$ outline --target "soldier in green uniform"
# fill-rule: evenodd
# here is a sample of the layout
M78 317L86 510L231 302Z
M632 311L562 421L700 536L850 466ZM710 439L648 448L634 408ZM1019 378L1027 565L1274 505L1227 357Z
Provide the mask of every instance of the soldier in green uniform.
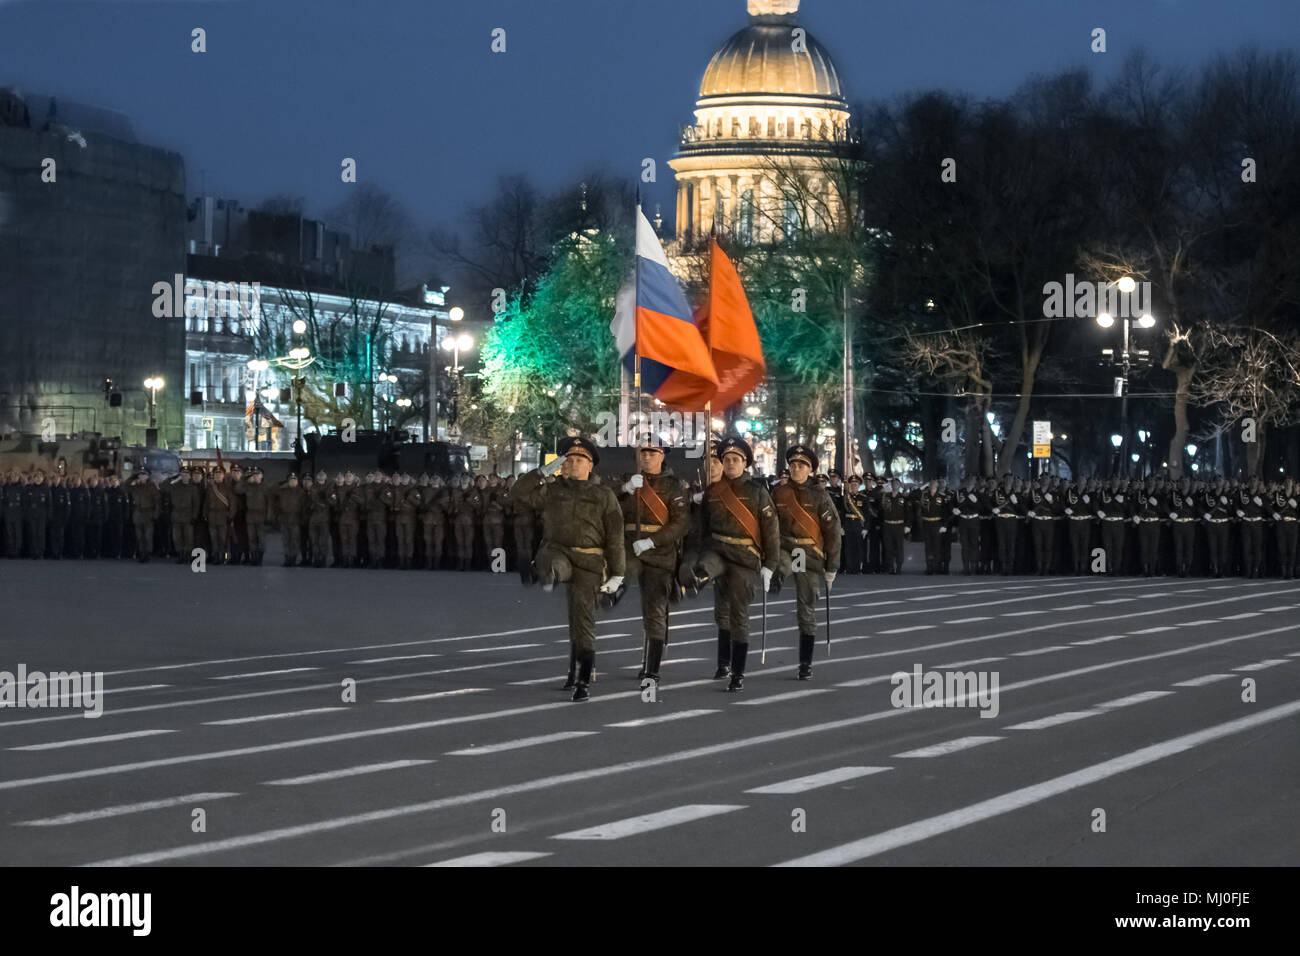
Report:
M153 536L155 520L159 508L161 495L156 484L146 472L136 476L130 487L133 509L136 557L139 562L146 563L151 559L153 552Z
M447 512L449 494L440 477L436 476L422 478L427 484L422 499L420 513L426 568L436 570L439 566L442 558L446 534Z
M880 504L882 531L882 556L885 572L892 574L899 574L905 559L904 553L905 537L911 528L910 507L908 502L901 492L900 484L897 478L891 478L881 498Z
M942 568L941 537L946 531L945 523L950 513L950 507L945 496L940 490L938 480L932 479L921 493L918 505L918 514L925 555L926 575L940 573Z
M1297 546L1300 535L1300 495L1297 491L1295 479L1287 478L1284 484L1275 490L1271 497L1270 505L1272 510L1280 574L1283 579L1294 579L1300 570L1297 561Z
M290 474L284 484L275 490L272 503L272 513L279 522L284 552L283 567L293 567L301 556L301 517L304 499L304 494L296 474Z
M365 514L369 568L374 569L382 567L386 563L387 553L387 522L395 501L394 487L385 475L376 472L372 474L365 488Z
M264 527L268 520L270 508L270 490L262 483L263 475L260 469L251 469L247 477L236 486L236 493L241 500L245 520L249 563L255 565L261 565L265 549Z
M473 558L474 537L482 509L483 495L468 476L464 474L460 481L460 486L452 495L453 520L452 522L457 554L457 566L460 571L469 571Z
M722 464L722 477L706 488L703 519L706 537L693 567L683 564L680 574L682 583L696 593L711 579L727 629L720 631L716 680L731 675L728 691L741 691L748 650L749 610L757 586L768 589L780 558L780 528L766 484L744 473L753 465L753 453L746 441L730 436L719 443L716 449ZM729 648L722 645L722 633L729 637Z
M331 536L330 529L332 513L332 491L325 472L321 471L308 491L306 503L308 522L308 531L312 562L316 568L324 568L329 563L331 544Z
M612 490L593 476L592 471L600 459L595 444L578 435L561 441L558 450L565 462L562 476L550 482L539 468L521 477L512 488L512 498L543 513L543 534L536 560L538 578L547 592L559 583L567 583L571 657L578 669L573 701L587 701L594 667L596 644L595 612L598 593L613 595L621 593L625 569L622 511Z
M522 582L526 585L533 583L533 563L536 535L536 511L511 495L507 498L518 569Z
M628 556L625 564L640 586L646 657L639 677L644 681L660 681L660 667L667 641L668 607L675 580L679 550L690 525L690 513L687 503L685 486L665 464L666 453L662 447L647 440L636 449L639 469L623 487L620 502Z
M394 498L393 509L394 513L398 564L400 569L410 570L414 555L416 519L421 500L421 489L413 483L410 475L402 474L395 477Z
M172 541L176 552L176 564L186 564L190 562L194 545L194 522L200 513L202 501L199 487L191 483L188 471L182 470L168 486L167 495L170 502L170 517Z
M357 476L349 470L335 487L330 496L331 509L337 514L340 537L341 567L348 568L357 566L359 558L358 545L360 534L361 516L364 509L365 494Z
M840 557L842 528L839 513L828 490L809 479L818 467L818 457L811 447L796 443L785 454L790 476L773 490L772 499L777 514L781 546L778 569L772 584L773 591L778 591L785 576L792 576L796 586L796 616L799 636L797 676L799 680L810 680L816 636L817 577L824 578L828 594L835 579Z
M499 477L494 474L485 483L486 487L479 488L482 497L482 507L481 518L485 551L490 567L498 550L503 553L505 544L506 492L500 483Z

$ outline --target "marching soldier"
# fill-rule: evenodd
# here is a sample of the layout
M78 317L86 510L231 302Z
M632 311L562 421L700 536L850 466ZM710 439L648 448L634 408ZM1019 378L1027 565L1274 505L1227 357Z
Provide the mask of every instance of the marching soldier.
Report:
M1247 578L1263 577L1264 553L1264 526L1266 511L1264 500L1265 493L1259 478L1255 477L1251 479L1248 487L1242 489L1239 493L1236 513L1241 522L1242 554L1242 569Z
M1122 488L1118 477L1112 477L1110 488L1102 487L1094 497L1097 517L1101 520L1102 546L1109 576L1118 576L1122 571L1125 522L1128 513L1125 501L1126 496Z
M866 497L861 490L861 479L856 475L851 475L848 480L846 492L843 497L842 525L843 529L843 569L846 573L855 575L862 572L864 563L867 506Z
M421 483L426 486L422 495L419 515L421 524L426 569L438 569L443 554L446 531L446 517L448 502L448 492L443 486L441 476L425 476L421 477Z
M347 568L359 566L359 545L361 518L365 505L365 493L357 475L349 471L335 487L330 496L331 509L338 515L342 567Z
M1295 479L1287 478L1285 484L1273 492L1271 503L1281 577L1285 579L1294 579L1300 570L1297 564L1297 541L1300 534L1300 510Z
M460 482L460 487L453 492L451 502L453 513L453 529L456 547L458 571L469 571L472 562L475 531L482 507L482 494L474 485L468 475L462 475Z
M156 483L152 481L147 473L142 473L136 477L131 487L131 496L133 505L136 557L139 562L146 563L151 559L153 552L153 537L156 515L159 509L161 495Z
M1089 484L1082 491L1072 483L1065 491L1063 513L1068 522L1069 547L1072 573L1076 575L1084 575L1089 572L1090 540L1094 514L1091 505L1093 494Z
M924 546L927 575L941 573L942 568L941 539L947 533L946 522L950 515L951 506L939 488L938 479L932 479L921 493L918 509L921 533Z
M236 488L236 493L242 501L242 508L245 520L249 563L257 566L261 565L265 549L264 536L264 527L268 519L270 504L269 489L262 484L263 474L259 469L252 469L249 474Z
M772 586L775 592L785 576L792 575L796 585L796 612L799 635L799 655L798 680L811 679L816 632L817 575L824 577L828 594L836 576L842 530L839 515L830 494L817 483L808 480L818 466L817 454L805 444L790 446L785 455L790 477L773 491L772 500L777 512L781 551L778 571ZM794 555L796 549L802 552L802 560L796 563ZM849 496L845 496L845 508L849 507Z
M365 487L365 510L369 567L374 570L381 567L386 563L387 537L387 521L395 500L394 488L382 473L374 473Z
M690 513L687 503L685 486L665 464L665 449L647 440L636 449L639 469L623 487L620 503L627 549L630 554L625 566L636 575L640 587L646 658L640 677L645 688L649 681L660 682L659 671L667 639L669 602L681 544L690 526Z
M1146 487L1138 490L1133 503L1133 521L1138 533L1139 552L1143 577L1150 577L1157 571L1159 562L1160 523L1163 509L1152 480L1148 480Z
M24 521L31 552L30 557L36 559L43 559L46 540L46 530L51 508L50 487L46 484L44 472L37 471L26 488L23 500L24 512Z
M304 493L300 485L296 474L289 474L286 484L277 489L274 498L274 511L280 522L284 554L283 567L292 567L296 565L301 555L301 516L304 500Z
M882 555L885 570L892 575L900 573L904 560L904 537L910 530L909 505L907 501L900 493L898 478L891 478L887 489L882 496L880 505L882 526Z
M526 585L533 583L533 561L535 549L536 517L535 510L520 500L515 500L512 494L507 494L507 501L512 522L512 529L518 569L522 582Z
M70 481L66 483L63 479L57 477L52 480L50 492L51 500L50 518L48 527L49 549L52 558L59 561L64 555L64 545L71 506Z
M1189 577L1193 561L1196 521L1196 504L1192 495L1189 478L1184 477L1170 494L1168 502L1168 511L1171 527L1174 555L1174 566L1179 577Z
M395 527L399 568L405 570L410 570L414 555L416 517L421 503L422 490L413 484L410 476L403 474L396 478L398 483L394 490Z
M168 497L171 503L170 516L172 540L177 553L176 564L189 564L194 543L193 523L199 513L201 505L201 498L198 487L190 483L189 471L182 470L168 489Z
M331 492L326 472L322 470L318 474L307 494L306 506L308 514L308 531L312 562L316 568L324 568L329 563L331 544L330 526L332 513Z
M1202 514L1205 524L1208 548L1209 573L1216 578L1221 578L1225 570L1230 570L1229 541L1230 502L1224 479L1220 476L1212 486L1203 493L1201 500Z
M110 476L106 481L106 512L104 557L115 560L124 556L124 527L129 509L129 503L125 490L121 487L117 476Z
M1040 483L1029 490L1027 505L1027 516L1031 522L1031 530L1036 572L1040 576L1055 574L1055 557L1056 497Z
M96 559L100 557L103 549L104 527L107 515L107 484L102 482L98 475L92 475L87 482L88 504L85 531L85 557Z
M504 552L506 493L499 483L498 477L494 474L479 491L483 497L482 512L481 516L485 551L490 565L494 554L499 548Z
M558 446L564 462L563 475L550 482L539 468L521 477L512 488L512 497L543 514L543 539L536 558L538 577L547 592L559 583L567 583L571 660L578 668L576 683L571 665L570 679L565 688L575 683L573 701L587 701L595 660L596 640L595 611L598 594L611 595L614 602L621 593L625 568L622 512L614 493L591 474L600 457L594 444L581 436L566 438Z
M1015 569L1016 540L1020 518L1018 510L1019 498L1014 489L1012 477L1008 475L1004 479L1004 485L995 487L990 499L991 511L994 516L999 570L1003 576L1010 575Z
M212 548L210 559L211 564L220 565L226 562L228 549L229 531L234 495L232 483L229 476L218 470L208 475L204 505Z
M976 491L976 479L972 476L967 476L962 490L956 497L952 505L952 513L957 518L960 541L963 576L984 572L980 535L981 531L981 516L983 505L982 495Z
M775 510L765 484L744 473L753 463L753 454L747 442L730 436L716 446L723 468L723 476L705 491L703 519L706 536L694 567L682 566L680 580L696 593L710 580L714 581L715 595L722 605L717 609L729 626L719 632L717 680L731 674L728 691L741 691L748 649L749 607L755 593L756 577L761 577L761 588L768 589L780 555L780 532ZM722 645L724 633L730 646Z

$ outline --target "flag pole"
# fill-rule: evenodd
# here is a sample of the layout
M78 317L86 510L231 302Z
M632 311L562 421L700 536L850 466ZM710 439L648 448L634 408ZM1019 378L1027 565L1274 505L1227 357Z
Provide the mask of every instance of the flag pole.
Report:
M636 419L634 447L634 474L640 474L639 462L637 460L642 402L641 383L641 361L639 351L639 309L636 309L636 297L639 293L639 258L634 247L634 319L635 325L634 350L634 387L636 407ZM641 509L642 499L639 488L633 488L633 494L635 501L635 531L632 542L639 540L641 535ZM643 620L643 657L641 667L641 680L645 677L648 667L648 634ZM635 232L639 233L640 222L642 217L638 183L635 222ZM634 553L634 557L640 558Z

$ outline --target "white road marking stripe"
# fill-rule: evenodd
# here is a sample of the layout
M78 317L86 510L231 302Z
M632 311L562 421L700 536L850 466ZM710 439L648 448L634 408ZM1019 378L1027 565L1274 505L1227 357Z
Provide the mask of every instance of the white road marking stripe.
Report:
M1087 710L1085 711L1066 712L1030 721L1012 725L1006 729L1013 730L1031 730L1044 729L1094 716L1103 712L1096 710Z
M954 596L972 596L995 593L1001 589L996 588L989 589L984 589L954 592Z
M945 625L955 625L975 622L991 620L992 618L988 616L977 616L944 622Z
M756 747L901 716L910 709L892 707L887 710L769 733L625 762L524 781L520 783L279 828L159 850L148 851L87 864L94 866L137 866L206 855L342 830L355 826L412 816L624 774L661 768L667 764L732 753L741 748ZM1296 629L1290 625L1246 635L1240 635L1070 670L1001 686L1003 694L1030 686L1129 665L1173 657ZM0 790L145 768L137 764L12 781L0 781ZM839 663L890 655L873 654L835 660ZM179 762L210 759L215 755L193 755ZM572 707L570 702L544 706ZM689 683L704 685L714 682L703 680ZM284 745L271 745L271 749L285 749ZM215 756L233 755L229 751Z
M1222 617L1220 620L1225 621L1235 621L1250 618L1255 616L1259 616L1260 612L1245 612L1240 614Z
M15 825L35 827L58 826L103 819L200 802L239 796L232 792L211 792L209 793L197 793L132 804L119 805L88 811L69 813L47 818L16 822Z
M511 686L528 686L554 682L558 683L563 680L559 675L510 682Z
M1136 599L1129 597L1122 597L1120 598L1116 598L1104 600L1099 600L1092 603L1097 605L1107 605L1126 602L1130 602Z
M935 669L940 670L954 669L963 667L972 666L979 664L995 662L1005 660L1007 657L988 657L973 660L947 663L943 664L935 665Z
M148 690L166 688L172 686L165 684L151 684L149 685L142 685L129 687L115 688L104 688L103 694L115 693L119 693Z
M1300 713L1300 700L1147 747L1041 783L1022 788L946 813L921 820L836 847L784 862L779 866L822 866L852 863L999 816L1194 748L1199 745Z
M1088 608L1092 606L1089 604L1077 604L1058 608L1049 609L1048 613L1062 612Z
M537 647L542 646L540 643L527 643L523 644L509 645L499 647L469 648L461 649L461 653L479 653L500 651L504 651Z
M432 763L434 760L422 759L404 759L395 761L364 765L300 776L267 781L265 785L276 786L294 786L344 778Z
M850 688L868 686L874 684L886 682L892 680L892 675L881 675L873 677L856 679L838 683L834 686Z
M1212 674L1175 683L1171 686L1180 687L1195 687L1202 686L1221 681L1221 680L1230 679L1235 675L1229 674Z
M565 731L555 733L518 739L501 743L469 748L448 752L448 755L463 756L476 756L492 754L546 744L554 742L597 734L597 731Z
M227 675L220 675L211 677L212 680L229 680L280 675L284 674L318 670L319 668L312 666L303 666L305 667L290 668L277 670Z
M889 600L887 601L864 603L858 603L852 606L859 607L875 607L899 604L904 602L897 600Z
M1096 708L1108 710L1125 707L1171 695L1173 691L1149 691L1134 694L1095 705Z
M390 698L381 699L377 702L386 703L392 703L428 700L489 691L490 688L480 688L467 688ZM553 678L546 678L546 680L553 680Z
M1159 597L1170 596L1170 592L1153 592L1146 594L1137 596L1142 600Z
M706 658L698 657L692 657L688 658L680 658L668 660L661 660L660 665L677 664L691 662L698 662L706 660ZM638 669L643 665L639 664L626 665L620 668L626 670L634 670Z
M1123 639L1130 635L1113 635L1104 637L1072 642L1072 646L1083 646L1097 644Z
M1271 659L1235 668L1232 669L1237 672L1244 672L1257 671L1290 662L1285 659Z
M620 839L744 809L745 805L687 805L660 812L624 819L588 828L555 835L551 839L570 840L607 840Z
M879 634L898 634L911 632L928 629L932 629L934 625L920 625L916 626L906 627L880 631Z
M927 758L945 755L1003 739L998 736L969 736L946 741L941 743L892 755L896 758Z
M1043 611L1036 609L1032 610L1026 610L1022 611L1005 613L1000 616L1008 617L1031 616L1040 614Z
M432 658L437 658L443 656L441 653L424 653L420 654L401 655L348 661L347 664L369 664L408 660Z
M910 598L908 600L915 602L935 600L938 599L949 599L952 595L940 594L928 595Z
M1289 657L1300 657L1300 652L1296 652L1286 655Z
M737 701L736 706L753 706L785 701L804 697L812 695L830 692L829 688L814 688L805 690L794 691L758 698Z
M791 794L800 793L873 774L890 770L890 767L844 767L743 791L754 794Z
M345 710L345 707L324 707L297 711L261 715L204 722L207 726L221 726L234 725L317 714Z
M710 714L719 713L719 710L709 709L697 709L670 713L652 717L642 718L607 724L605 726L609 727L624 728L636 727Z
M12 747L8 749L18 751L41 751L75 746L104 743L151 736L174 733L175 731L168 729L155 729L92 737L80 738L37 744Z
M1279 606L1261 609L1261 613L1277 612L1292 609L1293 606L1287 605Z
M1172 626L1157 626L1149 628L1135 631L1130 635L1142 635L1162 632L1176 629Z
M1019 652L1015 652L1009 656L1033 656L1062 650L1071 649L1067 646L1050 646L1048 647L1040 648Z
M509 852L499 851L479 853L444 861L428 864L429 867L494 867L546 857L552 854L544 852Z
M1217 623L1214 619L1204 619L1200 620L1180 623L1177 627L1189 627L1206 625L1208 624Z

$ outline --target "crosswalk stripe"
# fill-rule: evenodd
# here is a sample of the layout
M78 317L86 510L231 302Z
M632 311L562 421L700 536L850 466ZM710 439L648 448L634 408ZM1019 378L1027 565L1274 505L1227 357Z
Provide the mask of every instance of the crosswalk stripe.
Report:
M830 692L829 688L813 688L804 690L794 691L757 698L737 701L736 706L753 706L785 701Z
M1042 611L1038 609L1033 609L1031 610L1026 610L1006 613L1001 616L1008 617L1033 616L1042 613Z
M1120 598L1116 598L1104 600L1099 600L1092 603L1097 605L1107 605L1126 602L1130 602L1136 599L1129 597L1122 597Z
M1143 635L1157 633L1176 629L1172 626L1156 626L1132 632L1133 635Z
M1021 656L1033 656L1062 650L1071 649L1067 646L1048 646L1050 647L1038 648L1014 653L1010 656L1016 657Z
M706 658L698 657L690 657L688 658L680 658L668 660L661 660L659 665L663 666L671 664L676 664L692 662L698 662L706 660ZM629 670L638 670L643 665L638 664L625 665L620 669Z
M1257 671L1290 662L1285 659L1271 659L1242 666L1233 669L1234 671L1243 672Z
M118 688L105 688L102 693L106 695L112 693L121 693L166 688L172 686L167 684L151 684L149 685L142 685Z
M1233 621L1247 619L1255 616L1259 616L1259 612L1246 612L1235 615L1221 617L1221 621Z
M42 751L74 746L104 743L174 733L175 731L168 729L154 729L83 738L76 738L67 740L13 747L8 749L18 751Z
M823 866L853 863L1027 807L1059 795L1149 764L1208 742L1300 713L1300 701L1293 702L1140 749L1043 782L1001 794L995 797L837 846L778 864L782 866Z
M265 785L276 786L288 786L301 785L362 775L413 766L429 764L435 761L427 759L404 759L395 761L364 765L300 776L267 781Z
M898 634L911 632L928 629L932 629L934 625L920 625L916 626L906 627L880 631L879 634Z
M1175 683L1171 686L1180 687L1198 687L1221 681L1226 679L1230 679L1235 675L1229 674L1212 674Z
M269 720L282 719L345 710L345 707L324 707L297 711L271 714L266 714L204 722L208 726L224 726L258 722Z
M479 747L474 747L448 752L448 755L463 756L478 756L525 748L554 742L597 734L597 731L567 731L530 737Z
M420 654L414 654L383 657L356 660L347 662L349 664L369 664L408 660L432 658L437 658L443 656L441 653L424 653Z
M191 794L137 803L112 806L90 811L68 813L53 817L16 822L15 825L34 827L59 826L104 819L177 806L238 796L239 794L231 792L208 792Z
M751 789L743 792L757 794L790 794L799 793L893 769L889 767L865 767L855 766L840 768Z
M553 682L559 684L561 680L561 676L551 676L510 682L511 686L529 686Z
M721 712L714 709L696 709L692 710L680 711L651 717L634 719L615 723L606 724L607 727L626 728L635 727L683 719Z
M435 699L489 691L490 688L476 687L458 689L382 699L377 702L388 703L419 701ZM556 678L545 678L545 680L553 680Z
M890 681L893 675L880 675L867 678L862 678L836 683L835 686L839 687L852 688L865 686Z
M1075 646L1081 646L1098 644L1112 641L1122 639L1130 635L1113 635L1103 637L1073 642L1071 643Z
M544 852L499 851L479 853L426 865L430 867L494 867L546 857L552 854Z
M1125 707L1171 695L1173 691L1148 691L1134 694L1095 705L1097 708L1109 710Z
M1043 729L1083 719L1100 714L1101 710L1087 710L1081 711L1066 712L1009 726L1007 729L1014 730L1030 730Z
M888 600L887 601L864 603L858 603L853 606L858 607L876 607L888 605L893 605L903 603L901 600Z
M620 820L609 823L556 835L551 839L572 840L607 840L620 839L744 809L745 805L686 805L668 810Z
M978 616L943 622L946 625L954 625L991 620L992 618L988 616Z
M941 756L956 752L1003 739L999 736L969 736L946 741L941 743L892 755L896 758L925 758Z
M935 665L935 669L942 670L953 669L1006 660L1006 657L988 657L973 660L947 663Z
M473 648L465 648L461 649L461 653L480 653L531 648L542 646L540 643L525 643L495 647Z
M1049 609L1049 613L1062 612L1083 609L1091 607L1089 604L1078 604L1057 608Z
M915 602L938 600L944 600L949 599L952 595L942 594L938 594L934 595L928 595L910 598L908 600Z
M317 667L308 666L259 672L255 672L227 675L219 675L211 677L212 680L229 680L279 675L293 673L318 670Z

